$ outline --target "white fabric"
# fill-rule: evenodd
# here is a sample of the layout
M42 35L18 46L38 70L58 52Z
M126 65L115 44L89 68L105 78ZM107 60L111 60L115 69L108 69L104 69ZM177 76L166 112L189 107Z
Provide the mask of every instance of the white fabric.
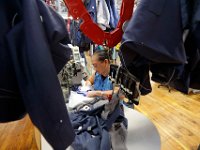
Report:
M81 86L77 89L79 89L79 91L86 92L90 90L94 90L93 89L91 86ZM82 82L82 85L85 85L85 81L84 80L80 81Z
M96 99L88 97L87 97L81 94L77 94L76 92L71 91L69 99L68 108L70 109L74 109L82 105L87 104L94 101Z
M116 6L118 14L120 14L121 4L122 4L122 0L115 0L116 4L115 6Z
M105 0L97 0L97 23L102 30L105 30L107 26L107 28L110 28L109 21L110 23L110 13L107 5Z

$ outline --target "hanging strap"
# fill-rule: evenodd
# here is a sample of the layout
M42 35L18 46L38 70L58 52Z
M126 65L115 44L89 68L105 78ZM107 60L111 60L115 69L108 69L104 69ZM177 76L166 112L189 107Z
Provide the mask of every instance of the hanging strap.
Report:
M105 32L95 23L94 23L92 19L81 0L64 0L65 4L66 5L68 9L70 14L72 15L74 19L82 19L83 21L80 26L81 31L89 38L95 43L99 45L105 45L109 47L113 47L118 44L121 40L122 39L123 31L122 27L125 22L129 20L132 16L134 5L134 0L122 0L122 3L120 13L120 18L118 23L116 29L110 32Z

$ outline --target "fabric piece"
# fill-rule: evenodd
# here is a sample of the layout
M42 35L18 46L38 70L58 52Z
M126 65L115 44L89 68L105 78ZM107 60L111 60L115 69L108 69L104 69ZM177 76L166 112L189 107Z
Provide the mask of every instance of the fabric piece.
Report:
M114 99L113 99L108 103L103 103L97 107L91 107L91 109L87 111L78 111L70 113L70 117L71 121L76 133L76 136L74 141L71 146L73 149L78 150L110 150L111 148L111 144L116 144L116 142L120 142L117 140L123 140L119 143L124 144L125 144L127 134L126 133L126 125L124 125L124 118L126 121L126 119L122 113L121 109L118 102L119 98L114 95ZM116 150L117 150L117 146L112 145L112 150L115 146ZM122 144L121 148L127 146L123 145ZM116 137L111 137L111 135L115 136ZM111 143L112 139L115 140ZM120 134L117 137L116 134ZM98 100L97 103L99 102ZM120 124L120 129L119 127Z
M11 114L20 118L24 113L28 113L32 122L40 131L54 149L65 149L71 144L74 138L74 132L70 122L67 110L65 106L64 100L59 82L57 76L57 74L70 57L71 49L66 45L70 43L64 21L60 16L43 2L39 0L17 0L19 5L15 6L16 2L10 1L5 1L4 19L0 24L7 31L0 35L1 43L0 53L7 57L3 58L4 64L1 64L1 76L3 77L0 85L0 89L6 89L6 91L12 91L11 93L17 94L16 99L12 98L8 103L20 100L19 101L22 106L26 111L22 113L19 109L20 114ZM13 14L11 10L12 7L17 8ZM7 85L12 85L12 88L11 88ZM15 121L13 120L5 120L8 121ZM1 120L2 115L1 113L0 118ZM16 12L18 16L15 16Z
M118 14L115 2L115 0L105 0L107 4L108 10L109 8L110 16L110 27L111 29L115 29L117 26L119 19L119 14Z
M110 24L109 26L110 20L110 13L106 3L104 0L98 0L97 9L97 22L99 26L100 26L102 30L106 30L106 28L110 28Z
M111 146L109 135L108 131L106 131L105 124L104 120L98 117L97 114L102 111L100 110L104 107L100 107L97 111L92 111L92 113L82 112L71 113L70 116L72 123L76 133L76 136L74 141L71 146L76 150L110 150Z
M130 59L128 63L126 60L126 66L130 63L132 57L132 60L139 55L154 63L171 63L186 64L186 56L183 44L182 37L182 26L181 20L180 5L179 0L168 1L166 0L141 0L136 9L123 35L121 49L122 54L125 60ZM129 53L123 52L126 48Z
M82 20L72 20L70 26L71 40L73 45L78 46L79 46L79 49L81 53L84 51L86 51L90 49L90 44L92 41L81 32L80 27L80 26L82 22ZM96 0L85 0L84 3L84 5L90 15L90 16L95 23L97 22L97 15Z
M77 92L75 92L71 91L69 99L69 101L68 105L69 109L74 109L81 106L85 104L91 103L96 99L94 98L90 98L85 96L81 94L77 94Z
M126 145L127 131L124 125L122 124L124 123L114 123L112 126L111 130L109 132L110 135L112 140L111 139L112 145L112 150L128 150Z

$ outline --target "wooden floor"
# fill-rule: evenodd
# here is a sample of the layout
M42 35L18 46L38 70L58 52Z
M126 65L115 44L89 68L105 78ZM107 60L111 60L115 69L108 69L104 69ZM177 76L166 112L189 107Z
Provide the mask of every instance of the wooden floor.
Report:
M151 94L141 97L140 105L135 108L145 115L154 123L158 130L161 138L161 150L197 150L197 148L200 143L200 95L185 95L172 89L170 94L166 88L157 88L158 85L156 83L152 83L153 90ZM34 136L34 128L27 115L25 118L19 121L5 124L0 124L0 150L37 150L36 142Z
M28 115L26 115L26 117L18 121L16 121L8 123L0 123L0 150L38 150L35 137L35 131L33 125L30 120Z
M166 88L158 88L158 84L152 82L153 91L149 95L141 97L140 105L135 108L145 115L154 123L157 128L161 138L161 150L197 150L197 148L200 143L200 95L185 95L175 90L171 90L170 94Z

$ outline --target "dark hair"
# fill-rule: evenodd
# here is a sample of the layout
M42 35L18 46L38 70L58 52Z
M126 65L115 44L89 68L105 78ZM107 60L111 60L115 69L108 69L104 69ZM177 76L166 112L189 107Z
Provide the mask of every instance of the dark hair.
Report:
M110 63L109 50L98 50L94 52L94 56L95 54L98 58L98 61L103 62L106 58Z

